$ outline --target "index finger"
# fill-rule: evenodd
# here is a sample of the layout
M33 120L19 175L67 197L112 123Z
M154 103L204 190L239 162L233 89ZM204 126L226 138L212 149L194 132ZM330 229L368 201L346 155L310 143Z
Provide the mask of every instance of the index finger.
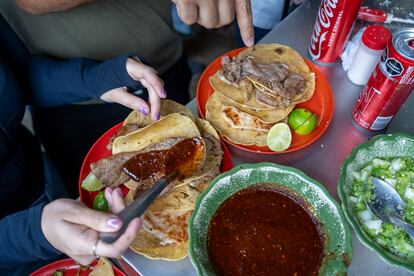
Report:
M110 209L112 213L117 214L119 213L126 207L122 193L121 188L117 188L113 190L109 188L105 188L105 198L107 199Z
M250 2L249 0L235 0L235 8L236 16L238 23L241 35L242 38L245 45L249 47L254 45L254 34L252 18L252 13L251 9Z
M97 231L104 232L114 232L120 229L122 225L122 220L112 214L98 211L91 209L85 206L78 204L80 205L74 205L67 209L61 212L61 219L75 224L82 225Z
M143 80L140 82L146 87L148 91L150 108L151 117L153 120L157 120L160 118L160 114L161 100L157 93L155 92L154 88L150 85L149 85L147 81Z
M151 86L159 97L164 98L166 97L166 93L164 87L164 83L161 78L159 78L155 70L152 69L152 68L145 65L142 66L145 66L143 72L142 71L142 76L139 80L147 89L149 85L150 86ZM145 81L145 84L142 82Z

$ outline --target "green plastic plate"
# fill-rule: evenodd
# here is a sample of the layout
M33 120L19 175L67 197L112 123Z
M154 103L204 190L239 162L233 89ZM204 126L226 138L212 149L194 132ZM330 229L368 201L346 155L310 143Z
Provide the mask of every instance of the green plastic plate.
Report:
M398 266L414 272L414 262L409 262L405 259L392 253L375 243L366 233L359 222L354 216L349 198L350 193L349 191L352 182L351 175L351 171L359 171L375 158L382 157L386 158L395 157L402 157L407 156L414 157L414 137L406 134L398 134L377 135L370 140L355 147L342 165L338 185L338 191L341 202L342 208L348 221L354 229L360 241L369 248L379 254L382 259L392 265Z

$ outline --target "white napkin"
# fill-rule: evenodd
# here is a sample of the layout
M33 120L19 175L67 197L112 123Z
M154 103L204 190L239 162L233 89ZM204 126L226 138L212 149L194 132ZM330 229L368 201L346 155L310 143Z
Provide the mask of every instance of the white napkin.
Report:
M352 38L352 39L348 41L345 49L343 53L341 54L342 66L345 71L347 71L350 67L359 45L361 41L362 35L365 29L366 28L361 28Z

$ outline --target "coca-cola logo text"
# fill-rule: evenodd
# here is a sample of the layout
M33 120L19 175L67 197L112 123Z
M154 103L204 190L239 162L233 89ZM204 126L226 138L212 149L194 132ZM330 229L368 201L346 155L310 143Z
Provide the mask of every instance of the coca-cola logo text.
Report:
M328 29L331 25L331 20L334 15L334 10L337 6L338 0L323 0L317 16L316 21L311 39L310 46L310 54L313 60L318 59L321 54L321 47L322 43L326 40L327 32L328 34Z

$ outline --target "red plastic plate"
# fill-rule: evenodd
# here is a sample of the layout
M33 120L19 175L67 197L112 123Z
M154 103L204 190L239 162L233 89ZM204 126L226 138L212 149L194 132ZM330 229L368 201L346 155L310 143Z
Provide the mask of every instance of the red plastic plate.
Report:
M99 138L91 148L88 153L84 160L83 164L81 168L79 179L79 192L81 201L88 206L92 207L93 200L97 193L98 192L90 192L85 190L81 188L81 184L83 180L91 171L90 164L95 162L101 159L112 155L111 151L106 148L111 138L122 126L122 122L121 122L110 129ZM221 143L224 154L220 169L222 173L229 170L233 167L233 163L229 152L226 146L222 143ZM125 197L129 190L126 186L122 185L121 187Z
M315 73L316 81L315 91L313 97L308 101L296 105L296 107L305 107L318 114L319 118L318 124L314 131L308 135L302 136L292 132L292 144L287 150L280 152L273 152L266 146L246 146L234 143L223 137L222 138L225 142L244 151L255 153L268 154L278 154L291 152L299 150L309 145L318 139L327 129L332 119L334 110L334 101L331 88L328 82L321 72L317 69L315 65L305 59L304 59L311 71ZM209 82L209 77L216 73L221 67L221 60L222 56L227 55L232 57L236 55L245 48L240 48L231 51L215 59L205 70L200 78L197 88L197 104L200 116L205 119L206 110L205 108L208 98L215 92Z
M41 268L30 274L30 276L51 276L56 270L61 269L65 269L64 276L76 276L77 274L78 269L80 265L75 263L75 261L71 259L64 259L52 263L45 266ZM78 275L81 276L85 276L89 275L90 271L91 273L93 268L97 263L97 261L95 261L90 265L91 269L81 271ZM112 266L115 276L124 276L127 274L125 274L115 266Z

